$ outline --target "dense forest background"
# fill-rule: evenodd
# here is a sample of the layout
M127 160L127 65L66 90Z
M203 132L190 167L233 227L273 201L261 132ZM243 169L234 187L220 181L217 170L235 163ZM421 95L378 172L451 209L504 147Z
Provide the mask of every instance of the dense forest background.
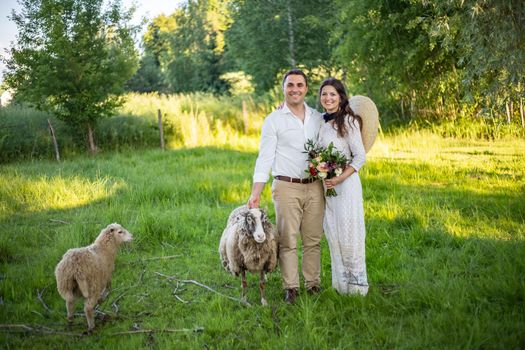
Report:
M48 126L55 125L59 146L65 150L87 149L96 154L101 146L105 149L148 146L157 143L157 116L162 114L167 143L180 146L194 145L194 137L207 143L204 133L217 140L234 132L257 135L263 117L282 102L281 81L284 72L292 68L303 68L310 80L308 104L320 109L316 96L319 83L330 75L342 79L352 95L368 95L378 104L382 128L386 132L407 128L414 130L426 128L441 136L492 139L525 136L525 3L521 0L245 0L186 0L171 14L158 16L145 23L146 31L130 23L135 9L123 7L121 0L19 0L22 10L10 16L18 28L17 40L2 58L7 68L0 90L13 91L15 104L11 109L0 109L0 160L39 157L50 152ZM196 137L185 128L189 117L201 135Z
M523 100L525 93L525 3L520 0L354 0L263 0L189 0L171 15L157 17L152 20L143 38L143 52L138 71L127 84L128 89L140 92L157 91L167 93L206 91L217 93L265 93L279 88L281 74L291 67L302 67L312 79L312 85L328 76L343 78L351 93L368 95L378 103L384 114L407 119L416 117L430 120L461 117L476 118L503 118L508 122L515 118L523 122Z

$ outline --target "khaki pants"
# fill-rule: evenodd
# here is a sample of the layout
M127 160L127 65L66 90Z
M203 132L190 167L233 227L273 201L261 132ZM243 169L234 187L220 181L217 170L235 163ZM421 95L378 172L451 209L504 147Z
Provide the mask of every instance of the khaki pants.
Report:
M302 264L302 271L306 288L320 285L320 242L322 237L325 200L321 180L308 184L292 183L274 179L272 186L272 196L275 207L277 228L279 235L279 259L283 282L283 289L299 289L300 284L299 280L298 267L297 240L299 235L301 236L303 253Z

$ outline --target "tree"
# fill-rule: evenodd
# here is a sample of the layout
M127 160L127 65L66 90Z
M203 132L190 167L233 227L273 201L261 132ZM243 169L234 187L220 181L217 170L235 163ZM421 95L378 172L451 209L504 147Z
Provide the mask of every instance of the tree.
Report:
M224 41L224 33L230 23L230 19L227 5L228 1L212 0L187 0L189 1L174 13L176 24L176 28L171 36L170 50L172 54L167 64L167 75L171 90L177 92L200 91L224 92L227 88L227 84L219 77L225 72L223 58L225 46Z
M90 152L96 153L93 131L98 119L112 115L123 102L121 95L125 82L136 72L138 59L133 40L134 28L128 25L133 9L127 10L123 9L120 0L109 1L97 0L18 0L22 8L20 13L13 12L11 18L17 25L19 32L16 42L10 50L10 58L4 60L7 66L6 83L16 91L16 96L40 109L52 112L60 119L75 128L86 132Z
M335 38L340 38L337 50L337 60L345 67L352 82L357 84L364 92L382 105L383 109L392 109L399 105L402 115L406 109L415 114L416 110L433 111L443 101L439 98L444 96L450 104L459 100L458 92L461 72L458 68L455 47L457 32L455 25L447 31L443 23L446 13L440 14L436 6L437 1L415 0L359 0L348 2L340 1L340 24L333 34Z
M337 30L333 32L333 40L339 40L336 51L336 60L345 67L352 81L357 83L367 94L382 104L383 109L397 110L403 115L407 109L414 115L425 117L429 114L443 118L457 113L477 115L488 109L501 108L503 101L510 101L508 108L512 111L512 101L520 102L525 90L525 3L520 0L358 0L351 1L339 0L338 6L341 10Z
M513 101L521 103L525 97L525 3L521 0L468 0L464 1L457 1L457 6L464 24L461 28L458 43L461 64L465 69L465 76L464 83L471 100L482 100L482 104L489 109L496 109L505 104L512 110Z
M234 0L230 6L233 22L226 34L227 56L228 60L234 61L236 66L253 77L259 91L265 91L271 89L279 79L279 75L285 70L295 67L300 67L308 69L320 68L324 71L335 71L332 56L333 43L330 39L330 33L335 25L334 21L337 8L330 0L270 0L266 1L248 0Z
M137 92L166 92L167 88L164 77L160 68L158 60L154 56L147 52L146 51L140 60L139 69L126 84L126 90Z
M227 88L227 82L220 78L225 71L225 66L223 58L225 46L224 41L224 32L228 27L230 23L227 1L213 0L187 0L169 16L163 15L158 16L148 25L148 29L144 36L144 58L153 58L153 61L142 63L154 63L157 67L162 80L158 85L165 86L165 91L177 92L209 91L223 93Z

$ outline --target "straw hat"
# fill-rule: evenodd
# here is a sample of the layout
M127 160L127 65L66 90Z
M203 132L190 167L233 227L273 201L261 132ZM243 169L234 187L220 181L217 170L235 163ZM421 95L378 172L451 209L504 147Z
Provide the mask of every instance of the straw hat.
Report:
M379 117L378 110L374 102L369 98L365 96L356 95L349 99L349 104L355 114L360 116L362 120L362 132L361 130L363 144L366 152L368 153L375 141L378 132L379 124Z

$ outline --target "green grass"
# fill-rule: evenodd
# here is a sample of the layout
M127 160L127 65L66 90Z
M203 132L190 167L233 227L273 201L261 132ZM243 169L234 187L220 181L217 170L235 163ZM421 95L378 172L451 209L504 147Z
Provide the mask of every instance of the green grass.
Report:
M65 304L56 291L53 269L66 249L89 244L106 224L117 221L132 232L136 240L122 249L117 258L112 292L100 308L107 316L97 315L95 335L81 338L1 329L0 342L3 348L107 348L111 349L156 348L254 348L258 349L377 348L525 348L525 141L518 139L491 142L446 139L424 132L379 138L361 172L364 191L367 232L367 261L370 289L367 297L342 296L331 290L330 259L325 239L322 244L322 294L312 297L302 291L296 306L283 304L279 271L269 276L267 292L270 307L258 306L257 276L249 276L249 308L193 284L177 283L158 274L195 280L231 297L240 297L240 282L222 269L216 249L229 212L248 198L257 144L253 137L233 145L99 154L95 157L78 157L61 162L33 161L14 163L0 167L0 323L43 326L53 330L80 333L87 328L80 301L72 330L66 329ZM202 332L113 335L130 329L193 329L202 326ZM263 199L273 220L274 213L267 187ZM42 298L50 309L46 310L37 296L43 289ZM117 299L118 311L111 305Z
M165 144L168 148L181 147L212 146L243 148L251 147L261 128L264 117L271 111L272 107L279 104L266 95L255 99L249 96L218 96L202 93L170 95L146 94L129 94L125 96L126 102L113 117L100 120L94 131L96 145L101 152L125 151L132 149L150 149L159 147L158 109L162 115ZM58 145L62 158L66 159L87 152L85 132L71 129L51 114L37 111L28 107L15 104L6 108L0 108L0 164L25 159L51 159L55 157L53 145L48 126L48 118L54 127ZM243 114L243 99L247 113Z
M126 102L113 117L100 120L94 131L95 142L100 152L120 152L132 150L159 148L158 109L162 115L165 142L168 148L207 146L217 146L223 148L244 149L253 148L265 117L283 100L278 90L262 95L226 96L198 93L164 95L155 93L145 94L128 93L124 96ZM14 104L5 108L0 108L0 163L7 163L24 159L36 160L55 159L54 149L48 126L48 118L53 125L62 159L70 159L77 155L87 153L87 147L85 131L72 129L49 113L40 112L25 106ZM393 115L381 114L381 123L385 133L392 136L401 137L409 136L415 133L431 133L445 137L460 138L466 140L512 140L525 138L525 130L516 119L509 124L499 117L485 119L478 117L461 117L438 120L429 120L422 117L409 120L397 120ZM310 105L319 107L316 99L310 99ZM246 109L243 113L243 101Z

